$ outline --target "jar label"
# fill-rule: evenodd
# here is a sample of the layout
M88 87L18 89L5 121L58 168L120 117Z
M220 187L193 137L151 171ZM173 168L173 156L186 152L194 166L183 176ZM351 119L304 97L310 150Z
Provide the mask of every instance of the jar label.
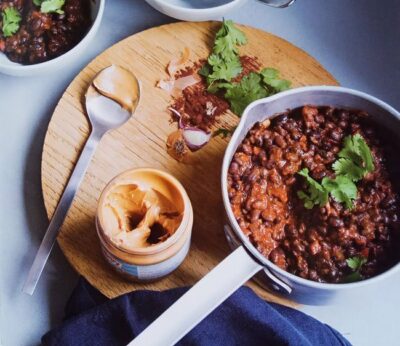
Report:
M112 265L116 270L120 272L128 275L138 280L144 280L144 281L157 279L167 275L177 268L183 261L187 254L190 246L190 238L189 238L182 247L176 254L164 261L159 263L147 265L137 265L126 262L116 257L105 249L106 248L102 247L102 251L108 263Z

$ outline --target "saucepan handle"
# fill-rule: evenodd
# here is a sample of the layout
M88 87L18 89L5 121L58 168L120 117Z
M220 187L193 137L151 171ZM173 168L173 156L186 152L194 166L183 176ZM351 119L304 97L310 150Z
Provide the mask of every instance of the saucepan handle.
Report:
M174 345L193 328L226 299L244 283L263 268L249 256L243 246L240 246L197 283L131 342L127 346L139 346Z

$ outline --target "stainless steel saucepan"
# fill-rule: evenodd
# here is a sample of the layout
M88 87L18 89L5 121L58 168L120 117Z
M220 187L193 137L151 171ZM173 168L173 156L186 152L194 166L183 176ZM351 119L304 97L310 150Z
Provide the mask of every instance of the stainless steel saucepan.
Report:
M223 201L228 221L224 228L229 243L235 250L166 311L133 341L128 345L171 345L177 342L197 324L220 304L238 288L257 273L262 284L297 302L309 304L321 305L341 297L345 294L350 294L357 298L357 292L364 286L370 285L400 271L400 264L375 277L359 282L344 284L332 284L315 282L298 277L279 268L258 252L241 230L232 212L227 191L227 172L234 153L249 130L256 122L265 120L285 111L309 104L317 106L330 106L363 110L369 113L379 124L393 132L396 136L400 137L400 113L390 106L376 98L361 92L341 87L321 86L294 89L263 99L254 102L247 107L235 132L226 150L223 162L221 180Z

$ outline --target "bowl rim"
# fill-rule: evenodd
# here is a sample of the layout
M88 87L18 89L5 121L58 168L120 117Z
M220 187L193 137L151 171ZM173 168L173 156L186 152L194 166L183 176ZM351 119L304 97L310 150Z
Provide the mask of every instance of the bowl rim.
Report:
M104 13L105 4L105 0L99 0L99 6L95 19L92 24L90 28L80 42L72 48L66 52L59 56L53 59L36 64L26 65L16 63L14 64L4 64L0 63L0 72L2 68L3 69L8 72L33 72L41 69L45 69L53 66L62 61L62 60L71 56L81 47L86 44L88 44L99 27L102 18Z
M174 11L178 11L182 14L207 14L211 12L212 11L219 11L231 9L233 7L240 4L241 3L246 1L248 0L231 0L227 3L211 7L205 8L190 8L172 4L168 3L168 1L162 0L146 0L150 5L153 4L157 4L162 6L166 9Z
M221 183L223 202L226 214L234 232L239 238L242 244L248 252L250 256L263 266L271 270L273 275L289 284L292 282L300 286L320 289L330 291L343 290L365 286L371 283L382 281L394 273L400 271L400 262L387 270L371 278L351 283L321 283L299 277L282 269L263 256L243 233L233 214L232 208L231 208L227 191L227 180L226 178L228 170L235 148L240 140L239 136L244 126L251 109L260 104L267 103L295 94L299 94L311 91L324 91L334 93L352 95L371 102L396 118L400 121L400 113L394 108L385 102L375 97L364 92L344 87L336 86L310 86L291 89L253 102L247 106L235 131L227 147L224 155L221 173Z

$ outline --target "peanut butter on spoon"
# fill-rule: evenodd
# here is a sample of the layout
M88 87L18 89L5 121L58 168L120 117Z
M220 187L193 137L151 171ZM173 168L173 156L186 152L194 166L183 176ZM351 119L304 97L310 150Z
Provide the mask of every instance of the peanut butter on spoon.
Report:
M93 81L93 85L98 93L115 101L123 108L132 113L135 109L139 101L140 89L138 82L134 75L129 71L119 66L111 65L111 66L103 70L97 75Z

